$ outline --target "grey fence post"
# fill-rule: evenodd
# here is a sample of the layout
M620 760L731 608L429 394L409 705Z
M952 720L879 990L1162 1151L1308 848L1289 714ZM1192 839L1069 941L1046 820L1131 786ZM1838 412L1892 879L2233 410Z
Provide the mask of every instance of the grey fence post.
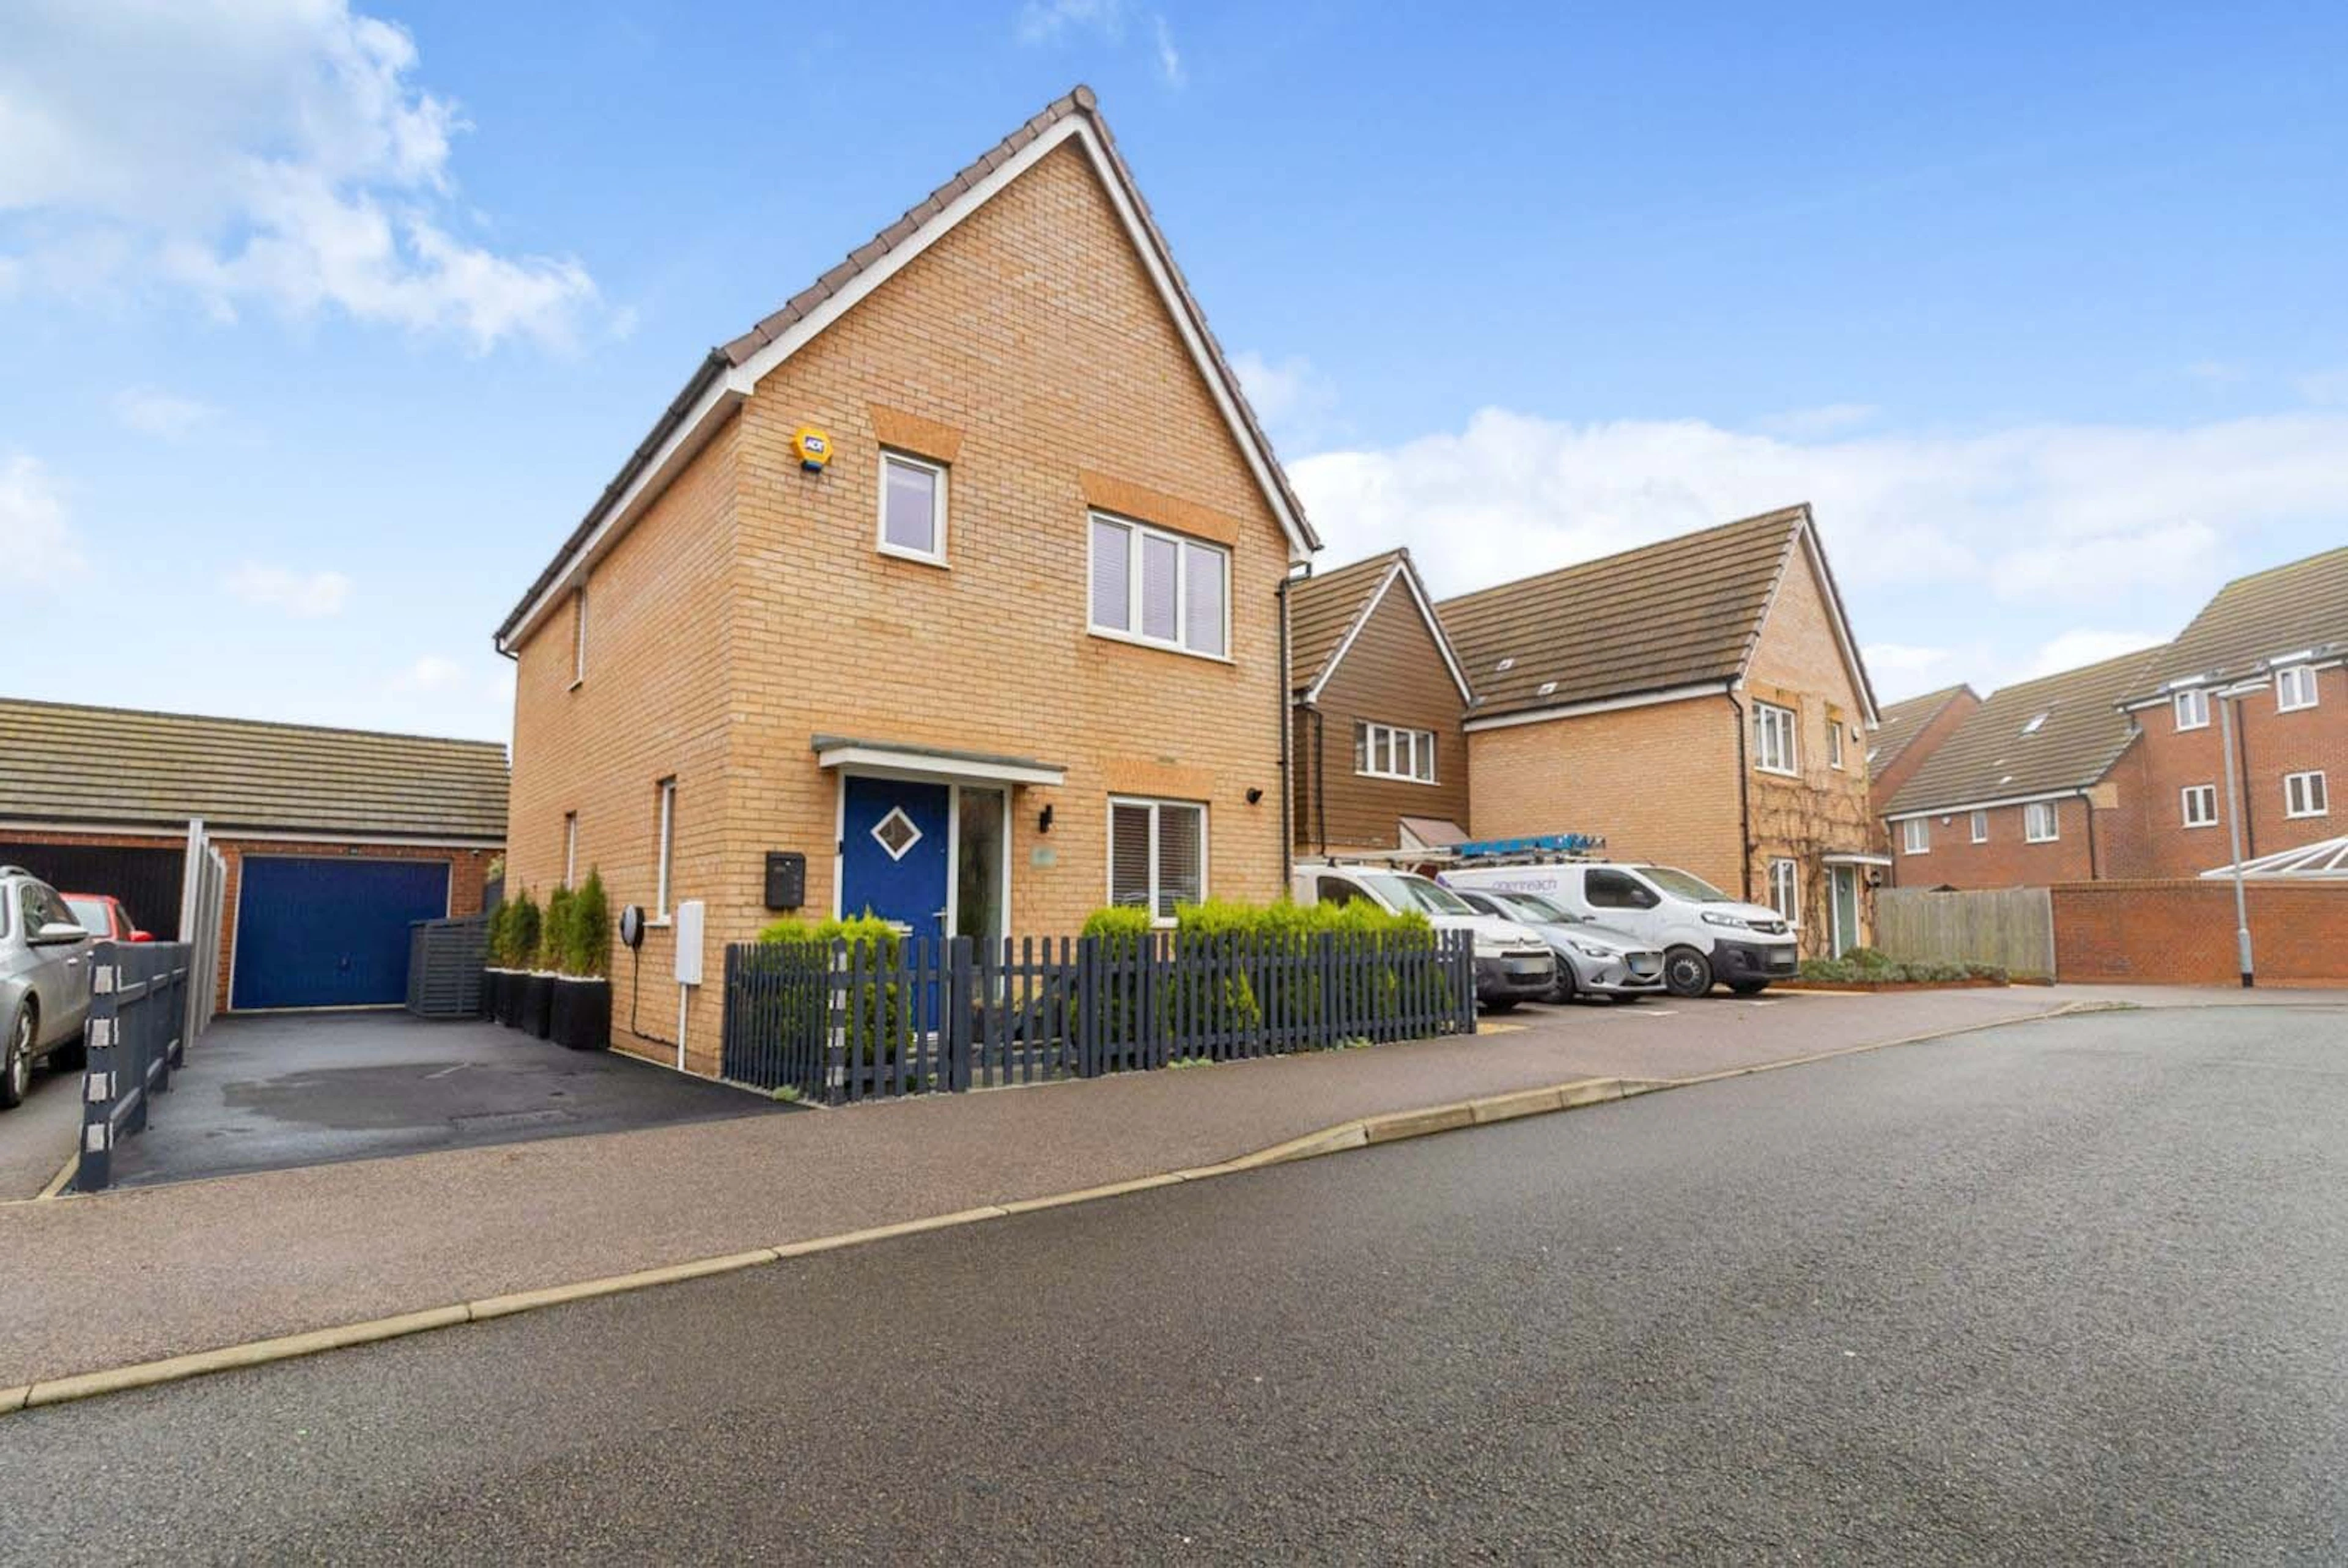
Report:
M90 958L92 997L86 1033L83 1120L75 1185L82 1193L99 1191L110 1184L114 1106L120 1091L124 1051L119 1047L114 942L97 943Z
M948 1053L948 1080L951 1091L968 1091L972 1079L972 1035L974 1012L983 1003L977 986L973 938L960 935L948 940L947 971L940 989L947 1016L942 1021Z

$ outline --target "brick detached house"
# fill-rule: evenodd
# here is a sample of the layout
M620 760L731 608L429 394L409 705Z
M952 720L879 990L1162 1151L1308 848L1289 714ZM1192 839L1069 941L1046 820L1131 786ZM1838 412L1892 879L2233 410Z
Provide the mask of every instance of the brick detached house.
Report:
M742 337L711 353L496 633L518 667L508 887L539 890L600 866L615 906L641 905L654 924L637 955L615 955L615 1042L706 1075L719 1062L723 950L781 915L873 911L922 936L1073 933L1090 910L1115 902L1159 911L1205 895L1268 900L1286 883L1288 691L1282 648L1287 575L1318 543L1086 87L1052 104ZM681 908L706 916L698 947L678 952Z
M1870 794L1879 815L1921 766L1982 702L1969 685L1960 684L1885 706L1867 750Z
M1966 715L1882 808L1894 857L1894 883L1900 886L1973 888L2044 885L2104 876L2107 857L2125 835L2126 791L2113 773L2134 740L2134 729L2118 703L2140 683L2147 656L2138 652L1998 690Z
M396 1005L406 999L410 921L479 912L486 871L504 844L509 775L502 744L15 700L0 701L0 865L21 865L63 891L115 895L139 926L162 939L195 938L187 868L192 845L219 850L225 863L216 1006L235 1009Z
M2253 860L2348 833L2348 806L2333 807L2333 790L2348 784L2348 548L2239 579L2222 588L2174 642L2147 657L2119 700L2140 737L2116 773L2135 807L2106 865L2105 875L2131 877L2188 877L2230 862L2220 702L2231 708L2244 856Z
M1873 848L1864 745L1877 717L1869 685L1807 506L1794 507L1443 601L1437 609L1478 700L1466 721L1474 831L1480 838L1572 832L1603 834L1616 857L1677 864L1735 895L1776 907L1802 930L1804 953L1822 957L1866 942L1871 923L1869 879L1883 860Z
M1396 549L1291 584L1293 839L1298 850L1318 855L1443 847L1466 838L1471 784L1463 722L1473 705L1472 690L1406 550Z

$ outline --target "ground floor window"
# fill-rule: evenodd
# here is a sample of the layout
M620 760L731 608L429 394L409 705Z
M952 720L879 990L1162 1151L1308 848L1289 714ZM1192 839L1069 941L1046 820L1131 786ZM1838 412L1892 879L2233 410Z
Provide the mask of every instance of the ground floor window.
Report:
M1108 887L1111 904L1148 908L1155 919L1171 920L1177 905L1200 902L1205 896L1207 848L1206 807L1194 803L1114 797L1110 804Z
M2209 784L2185 787L2181 793L2183 826L2190 827L2213 825L2217 820L2215 786Z
M2328 796L2325 774L2320 771L2289 774L2284 780L2286 815L2292 817L2320 816L2328 815Z
M1800 909L1797 866L1791 858L1774 858L1768 864L1769 903L1789 925L1798 925Z
M2055 803L2039 802L2027 804L2024 808L2025 841L2032 843L2054 842L2059 836L2059 821Z

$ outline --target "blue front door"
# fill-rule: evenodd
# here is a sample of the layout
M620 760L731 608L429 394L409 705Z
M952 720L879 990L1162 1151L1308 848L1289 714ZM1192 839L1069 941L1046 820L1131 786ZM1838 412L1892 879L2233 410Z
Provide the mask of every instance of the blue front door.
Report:
M918 938L942 938L948 901L950 794L948 785L876 777L850 776L845 781L840 913L847 917L870 913L899 924Z
M237 1009L397 1004L406 998L411 922L448 915L451 867L447 862L314 857L247 856L242 861L231 1001Z

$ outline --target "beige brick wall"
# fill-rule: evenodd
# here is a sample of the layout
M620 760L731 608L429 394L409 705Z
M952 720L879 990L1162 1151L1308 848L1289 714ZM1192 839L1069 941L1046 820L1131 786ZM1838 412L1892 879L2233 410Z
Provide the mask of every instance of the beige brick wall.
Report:
M542 889L559 868L563 811L581 811L582 861L601 864L616 904L648 900L654 780L680 777L679 894L708 903L708 977L689 1020L689 1067L716 1071L723 948L772 918L761 906L763 851L798 848L808 856L808 913L832 907L838 784L809 752L813 733L1027 756L1066 766L1066 784L1014 792L1011 927L1017 933L1068 932L1106 899L1107 791L1152 788L1208 803L1211 893L1262 900L1280 891L1282 698L1275 587L1286 569L1285 539L1085 159L1072 144L1053 152L762 381L725 437L593 573L589 680L570 692L568 618L551 617L520 659L510 856L517 876ZM1105 640L1087 633L1086 495L1108 484L1142 518L1231 544L1231 659L1209 660ZM946 567L885 557L876 551L880 436L950 461ZM642 1050L659 1056L675 1024L670 957L646 945ZM827 429L836 456L822 476L800 472L787 443L802 424ZM615 1010L624 1025L630 999L623 958Z

